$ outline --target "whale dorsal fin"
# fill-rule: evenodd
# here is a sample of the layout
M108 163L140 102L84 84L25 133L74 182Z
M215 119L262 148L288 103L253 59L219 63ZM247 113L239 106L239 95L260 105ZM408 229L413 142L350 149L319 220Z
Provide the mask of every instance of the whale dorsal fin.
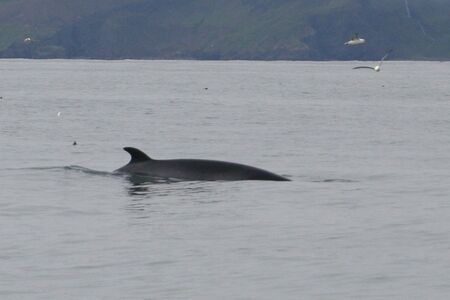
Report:
M152 159L139 149L131 147L124 147L123 149L129 153L131 155L131 159L129 163L135 163L147 161Z

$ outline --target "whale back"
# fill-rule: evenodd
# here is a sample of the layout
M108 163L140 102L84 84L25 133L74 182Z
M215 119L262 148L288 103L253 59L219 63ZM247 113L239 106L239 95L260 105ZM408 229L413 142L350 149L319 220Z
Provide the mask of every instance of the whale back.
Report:
M156 160L152 165L152 173L157 174L162 177L171 177L183 179L206 181L213 180L264 180L285 181L289 181L288 179L273 173L266 170L247 165L224 161L197 159L172 159L170 160Z
M125 147L124 150L130 154L131 158L130 162L126 165L114 171L116 173L125 173L162 178L172 178L184 180L198 180L202 181L217 180L262 180L289 181L289 179L283 177L265 170L250 166L231 162L211 160L193 159L182 159L154 160L140 150L132 147Z

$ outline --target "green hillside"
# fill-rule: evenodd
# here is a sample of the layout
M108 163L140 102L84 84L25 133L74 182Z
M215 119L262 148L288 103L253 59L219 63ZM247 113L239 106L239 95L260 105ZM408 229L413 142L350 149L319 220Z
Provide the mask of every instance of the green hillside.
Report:
M448 0L219 0L95 0L88 1L50 0L21 1L16 0L0 1L0 57L67 58L90 58L113 59L127 58L246 59L304 59L321 60L378 59L388 49L395 49L395 59L425 59L446 60L450 59L450 5ZM368 40L366 44L349 49L343 44L355 31ZM26 36L33 38L32 43L23 43Z

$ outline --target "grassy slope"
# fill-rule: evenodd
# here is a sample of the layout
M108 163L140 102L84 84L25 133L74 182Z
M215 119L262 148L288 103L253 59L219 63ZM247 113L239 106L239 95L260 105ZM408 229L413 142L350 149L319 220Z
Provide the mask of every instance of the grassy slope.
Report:
M0 51L15 43L4 55L9 56L53 57L140 58L263 59L377 59L389 48L395 48L395 57L399 59L450 59L450 7L447 0L409 0L412 18L408 18L403 0L188 0L128 0L125 6L121 0L89 0L80 1L58 0L36 0L33 7L24 0L11 0L4 3L0 1ZM342 44L356 31L369 40L366 45L355 47L350 51ZM31 34L39 40L30 47L20 42L26 34Z
M65 26L69 26L74 22L87 17L98 12L110 10L121 5L123 0L79 0L75 1L69 0L0 0L0 51L16 42L21 42L26 36L31 36L36 40L44 39L55 34ZM127 0L128 4L134 0Z

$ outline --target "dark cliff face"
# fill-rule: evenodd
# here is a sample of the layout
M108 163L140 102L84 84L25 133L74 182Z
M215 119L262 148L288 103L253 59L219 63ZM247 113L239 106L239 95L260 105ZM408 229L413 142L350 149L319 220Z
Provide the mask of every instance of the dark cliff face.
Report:
M379 59L387 49L395 49L395 59L450 59L450 6L445 0L409 0L407 9L405 0L184 0L158 0L110 1L79 1L77 9L77 1L59 0L57 10L47 14L33 15L27 7L28 1L0 2L0 9L7 4L15 7L16 11L22 6L27 13L20 26L4 35L10 37L0 42L0 57L61 58L89 58L112 59L128 58L191 59L297 59L328 60ZM343 44L356 32L367 39L367 43L350 49ZM24 43L22 38L27 35L37 36L32 43ZM39 0L42 6L57 5L51 0ZM28 17L33 20L34 27L23 27ZM0 32L8 32L4 24ZM18 38L11 38L14 30Z

